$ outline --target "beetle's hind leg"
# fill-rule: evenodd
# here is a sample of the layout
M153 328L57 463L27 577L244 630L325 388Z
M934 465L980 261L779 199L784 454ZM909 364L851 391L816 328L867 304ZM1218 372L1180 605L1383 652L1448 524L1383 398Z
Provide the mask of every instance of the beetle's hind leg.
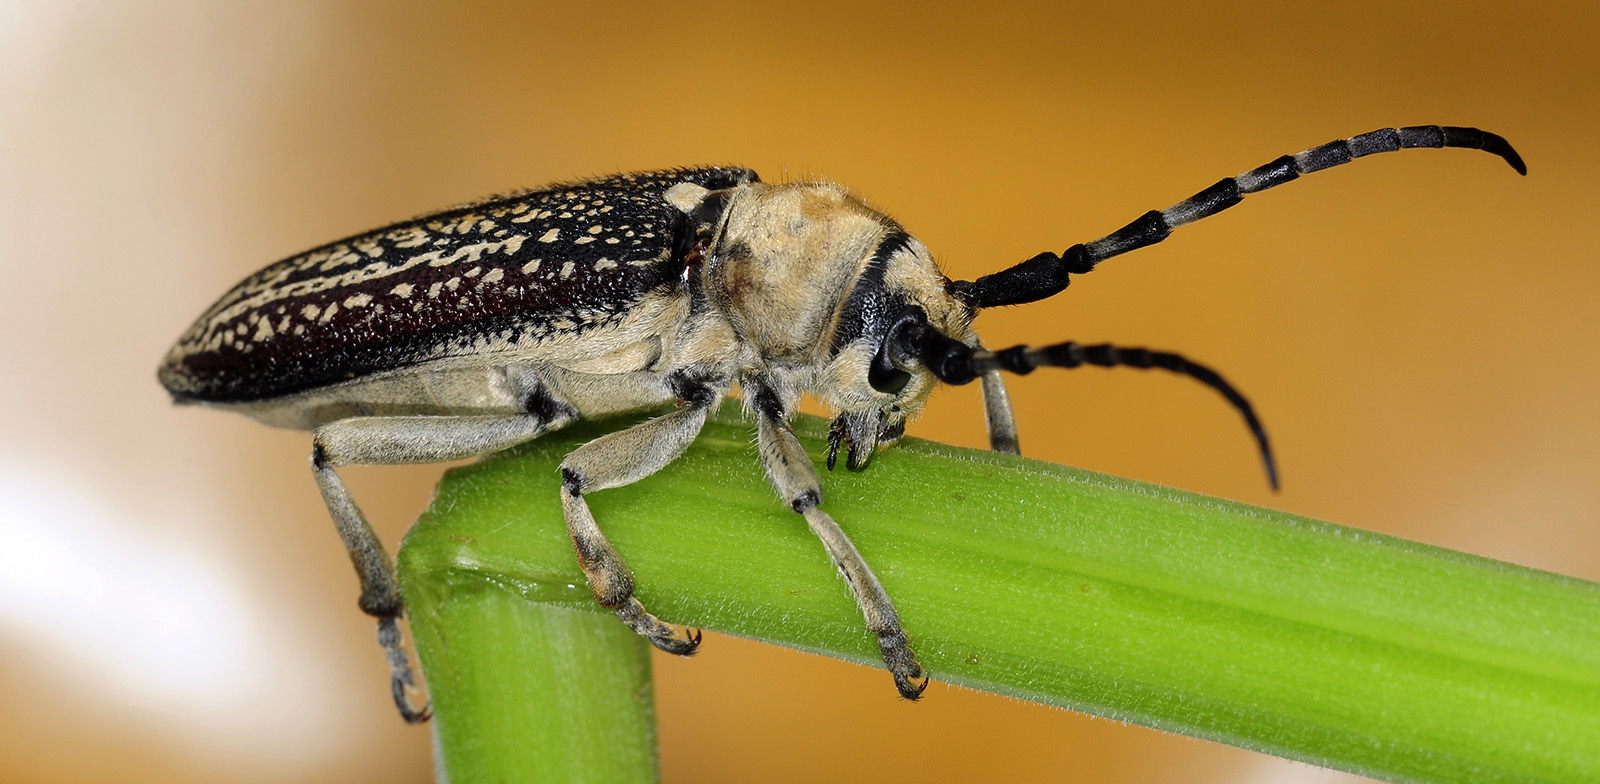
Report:
M311 465L316 482L357 572L361 584L360 609L378 619L378 636L392 669L392 689L398 710L408 723L421 723L430 717L430 706L414 707L408 695L415 682L398 624L404 609L392 560L334 469L345 465L387 465L442 462L480 455L516 445L569 423L576 415L566 407L550 406L548 411L525 415L364 417L341 420L320 427L314 432Z
M719 396L711 387L676 378L673 385L683 407L673 412L592 441L571 453L562 463L561 504L579 566L587 577L594 598L601 606L612 609L620 619L662 651L679 655L691 655L702 639L699 630L664 622L648 612L634 595L634 580L623 560L599 528L583 495L589 492L626 485L653 474L681 455L700 431Z

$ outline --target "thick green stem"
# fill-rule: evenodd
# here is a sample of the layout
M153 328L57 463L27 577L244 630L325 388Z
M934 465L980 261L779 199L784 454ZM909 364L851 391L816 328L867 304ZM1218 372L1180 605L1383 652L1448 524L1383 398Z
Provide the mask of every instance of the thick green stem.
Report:
M490 574L445 570L412 580L407 592L414 636L425 663L429 689L434 705L441 780L456 782L640 782L656 780L655 727L647 642L614 619L541 601L536 591L525 594L498 584Z
M1397 781L1600 781L1600 586L1349 528L1035 461L908 440L860 473L827 474L825 508L839 520L894 597L914 646L933 678ZM651 749L647 676L639 643L594 605L567 543L557 497L560 457L601 430L586 427L451 472L401 551L401 570L415 635L436 706L441 762L453 781L493 780L498 771L552 764L544 755L570 755L569 742L635 756ZM801 519L778 502L761 474L749 426L725 410L677 463L636 485L589 496L596 517L632 566L643 603L662 618L874 665L877 652L845 587ZM536 618L583 617L592 652L536 650L550 633ZM814 459L821 459L823 422L803 419L798 426ZM640 766L630 775L595 775L590 781L640 780L654 773ZM624 664L598 664L589 656L615 656ZM616 727L635 728L638 737L621 739ZM622 683L611 667L641 678Z

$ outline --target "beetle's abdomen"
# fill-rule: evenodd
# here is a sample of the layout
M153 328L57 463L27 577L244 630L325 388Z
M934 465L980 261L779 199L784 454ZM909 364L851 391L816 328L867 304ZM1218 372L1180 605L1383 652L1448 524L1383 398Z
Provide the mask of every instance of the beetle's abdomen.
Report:
M680 214L662 198L665 191L682 181L717 190L755 179L753 172L735 168L708 168L622 175L502 196L428 215L315 249L265 268L228 292L181 337L158 370L161 383L177 398L230 403L271 398L453 356L535 350L544 343L616 325L644 296L681 286Z

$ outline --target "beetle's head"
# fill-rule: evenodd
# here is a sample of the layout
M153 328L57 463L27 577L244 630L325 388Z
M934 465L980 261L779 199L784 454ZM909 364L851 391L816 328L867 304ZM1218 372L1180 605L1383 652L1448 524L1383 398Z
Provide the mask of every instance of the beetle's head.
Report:
M976 345L969 326L975 311L947 292L948 280L938 271L925 246L894 226L883 232L838 307L829 344L823 347L830 355L816 388L821 397L840 412L830 429L828 466L834 466L840 446L847 447L847 466L854 471L864 468L878 449L890 445L903 434L907 420L919 412L940 380L909 347L924 331L931 330Z

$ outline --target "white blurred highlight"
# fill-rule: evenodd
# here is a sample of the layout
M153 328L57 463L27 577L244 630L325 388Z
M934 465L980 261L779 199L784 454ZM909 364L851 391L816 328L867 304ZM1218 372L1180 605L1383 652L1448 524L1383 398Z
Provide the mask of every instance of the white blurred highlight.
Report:
M289 706L318 704L310 690L332 676L307 655L297 656L273 636L285 630L259 612L260 601L220 566L229 559L202 544L177 539L174 526L125 518L62 475L19 467L15 459L0 459L0 636L7 648L34 659L45 678L60 678L63 692L91 693L123 715L144 716L208 750L292 744L307 759L329 750L329 721L337 717L295 710L299 720L284 721ZM296 673L292 682L280 682L276 668Z
M133 531L160 529L120 519L85 497L82 491L50 477L30 476L10 465L0 475L0 535L6 543L0 550L0 615L7 633L24 633L54 652L56 663L81 677L100 678L110 693L140 702L193 701L215 706L235 700L259 664L251 651L257 641L245 622L249 607L232 582L208 563L208 555L185 543L138 536Z

